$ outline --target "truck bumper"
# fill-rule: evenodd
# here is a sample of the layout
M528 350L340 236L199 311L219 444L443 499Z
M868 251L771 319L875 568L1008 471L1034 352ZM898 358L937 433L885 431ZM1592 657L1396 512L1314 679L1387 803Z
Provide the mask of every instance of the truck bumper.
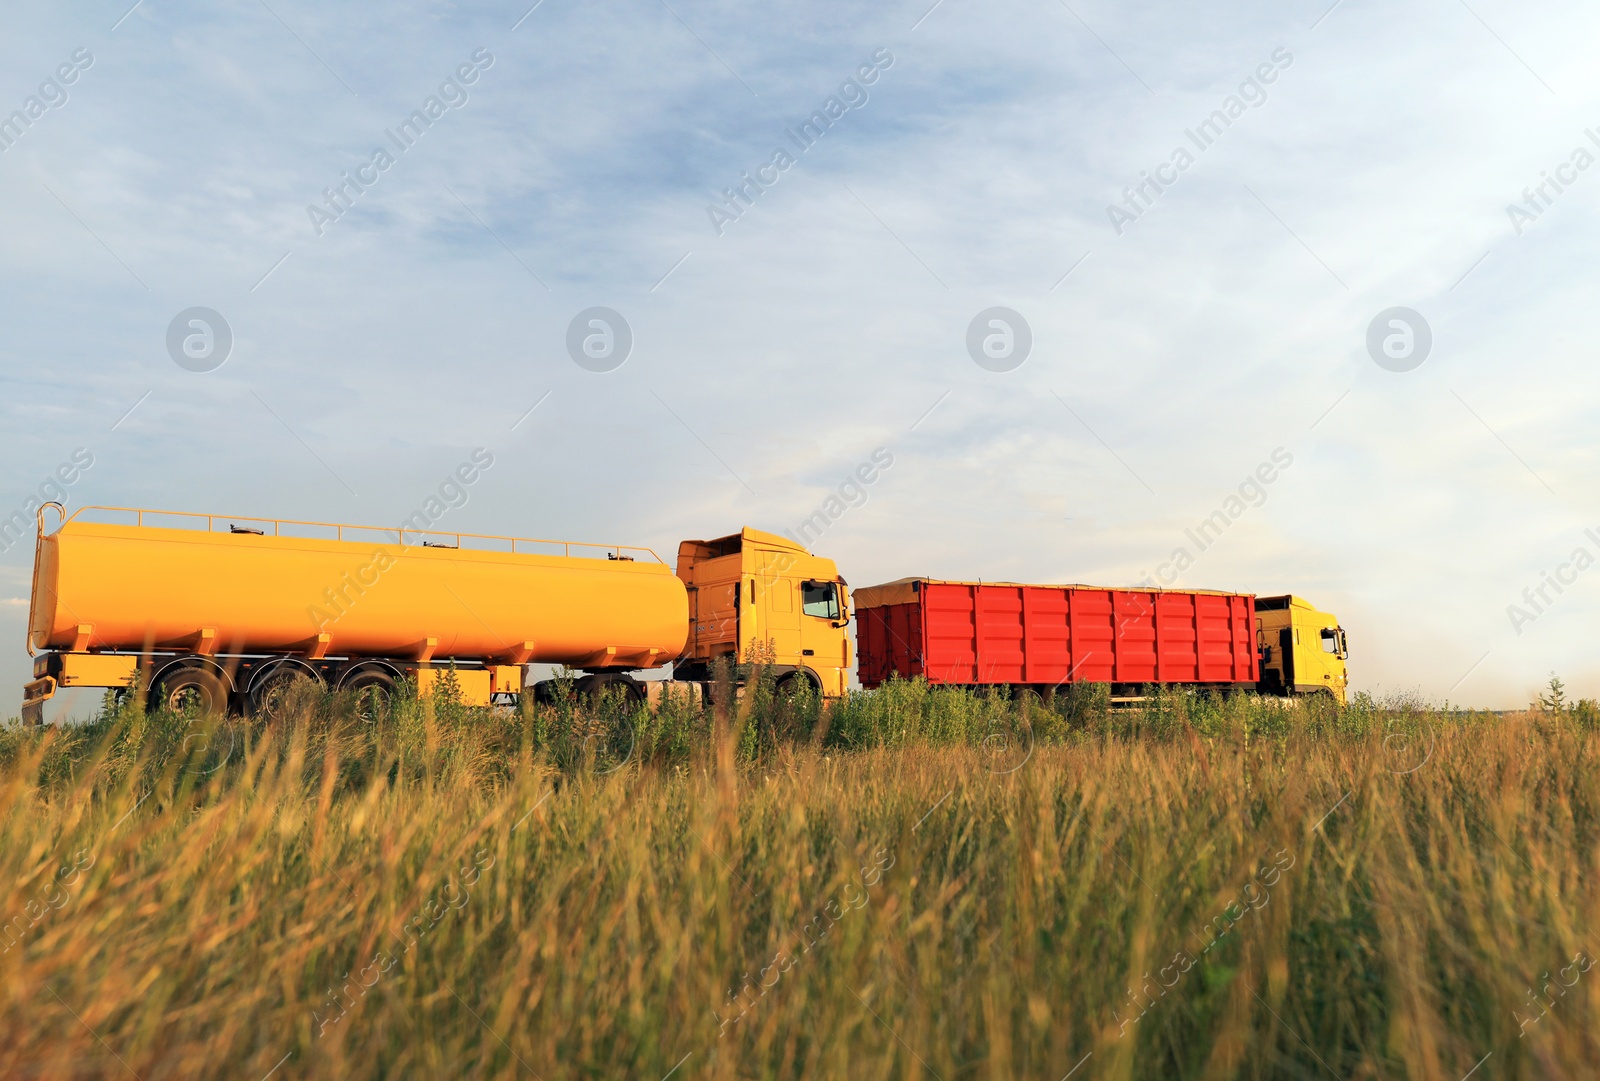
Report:
M117 689L128 688L138 674L139 658L132 655L50 652L35 657L34 668L35 679L25 685L21 718L25 724L42 724L44 704L61 689L84 687Z

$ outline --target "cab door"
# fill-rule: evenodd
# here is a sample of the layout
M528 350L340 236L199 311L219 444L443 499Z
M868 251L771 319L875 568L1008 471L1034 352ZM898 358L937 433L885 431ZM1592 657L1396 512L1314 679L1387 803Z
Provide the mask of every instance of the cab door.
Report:
M1348 681L1346 664L1347 652L1345 633L1331 617L1325 616L1319 621L1322 625L1309 633L1307 637L1321 645L1316 657L1318 682L1341 703L1345 702Z
M841 582L803 579L797 583L801 609L801 663L817 671L824 680L826 694L842 694L850 661L844 587Z
M754 644L759 648L770 643L774 653L773 659L776 664L801 664L802 647L802 619L796 579L782 575L787 566L784 555L780 553L764 553L762 570L753 579L756 610L761 613L760 626L751 628L762 639Z
M1293 687L1302 694L1324 689L1341 703L1345 701L1347 680L1344 659L1344 636L1335 619L1327 613L1309 612L1302 614L1297 612L1293 624Z

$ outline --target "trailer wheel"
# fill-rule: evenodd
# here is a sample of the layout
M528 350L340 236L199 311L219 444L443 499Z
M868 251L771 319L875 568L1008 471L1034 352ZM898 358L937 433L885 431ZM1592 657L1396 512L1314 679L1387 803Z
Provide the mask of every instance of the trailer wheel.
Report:
M646 699L645 689L627 675L590 674L579 678L574 684L574 693L577 698L598 702L610 689L619 692L624 705L629 708L642 704Z
M260 674L252 683L247 698L251 718L259 722L274 723L283 720L303 690L315 687L320 689L322 681L312 670L295 662L279 662Z
M228 690L222 678L209 668L196 665L182 665L168 670L157 679L150 695L149 703L152 708L181 714L196 713L203 715L226 715Z
M349 692L354 702L354 712L358 719L368 723L374 722L389 712L394 694L394 678L387 672L378 668L365 668L356 671L342 683L340 690Z

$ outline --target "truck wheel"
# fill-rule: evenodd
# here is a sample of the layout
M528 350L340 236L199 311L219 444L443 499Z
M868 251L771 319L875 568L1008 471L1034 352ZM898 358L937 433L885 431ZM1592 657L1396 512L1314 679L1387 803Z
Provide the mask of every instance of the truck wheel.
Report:
M303 689L321 686L321 679L292 663L281 664L269 670L256 680L249 691L248 704L251 718L259 722L276 723L284 719Z
M209 668L185 665L169 670L158 678L152 690L149 701L152 708L177 713L198 713L204 715L226 715L228 692L222 678Z
M821 699L820 685L812 674L803 669L783 674L774 685L772 703L766 715L757 720L764 742L772 746L797 741L804 736L803 719L800 710L800 699L809 696L813 701Z
M597 702L609 691L618 692L625 706L629 708L643 703L646 697L644 689L633 679L625 675L613 675L595 674L581 677L575 682L574 689L575 696L579 699Z
M371 723L388 714L390 710L394 691L394 681L392 675L381 669L369 668L358 671L345 681L340 690L349 692L354 700L354 712L360 720Z
M791 702L798 697L807 689L817 697L821 696L820 684L810 673L802 671L794 671L780 677L774 687L774 697L780 701Z

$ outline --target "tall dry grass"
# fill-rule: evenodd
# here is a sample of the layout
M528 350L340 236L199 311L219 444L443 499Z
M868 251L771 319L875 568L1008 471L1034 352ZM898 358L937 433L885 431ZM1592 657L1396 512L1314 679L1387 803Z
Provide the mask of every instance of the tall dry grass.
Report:
M1568 713L1508 718L1404 709L1297 707L1164 696L1135 714L1109 714L1094 696L1013 703L908 684L825 709L815 702L783 707L758 691L740 712L703 713L684 701L652 713L558 706L491 715L443 702L402 702L391 719L363 725L340 700L309 695L293 720L268 731L124 711L72 732L0 731L0 877L6 884L0 1077L275 1078L958 1078L1462 1078L1585 1078L1600 1070L1596 867L1600 742Z

